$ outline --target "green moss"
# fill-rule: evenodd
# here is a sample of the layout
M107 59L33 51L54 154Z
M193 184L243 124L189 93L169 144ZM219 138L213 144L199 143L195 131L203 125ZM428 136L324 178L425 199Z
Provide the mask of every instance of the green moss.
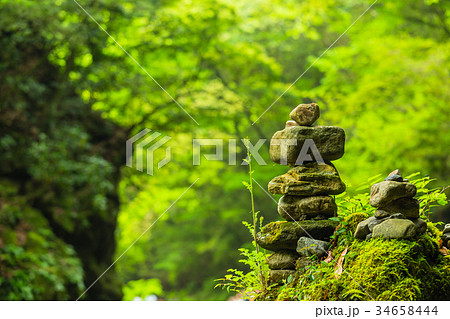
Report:
M346 223L346 227L348 231L349 231L353 234L355 231L358 224L369 217L370 216L366 213L361 212L357 212L349 215L344 218L344 222Z
M335 275L336 267L336 262L327 263L323 262L312 266L303 273L298 272L294 280L282 287L276 296L270 296L275 300L431 300L450 300L450 258L439 253L436 237L432 237L430 233L421 236L416 241L375 239L370 241L352 242L345 257L344 272L339 275ZM340 246L333 251L333 256L337 261L344 248Z

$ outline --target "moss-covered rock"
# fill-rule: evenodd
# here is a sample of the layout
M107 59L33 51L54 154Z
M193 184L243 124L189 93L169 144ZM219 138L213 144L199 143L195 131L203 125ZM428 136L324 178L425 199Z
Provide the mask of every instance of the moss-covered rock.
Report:
M308 237L311 236L316 239L328 239L333 233L338 224L337 222L330 220L307 220L298 222L278 221L267 224L256 236L257 242L260 246L271 251L290 250L295 250L297 246L297 242L299 238L304 236Z
M331 196L316 196L306 197L290 195L283 195L278 202L278 213L287 221L293 220L320 219L324 219L335 216L337 212L337 207L334 200Z
M429 226L427 233L418 237L417 241L374 239L367 241L353 241L344 257L343 272L337 277L335 262L317 264L313 267L303 267L302 271L298 269L292 282L286 285L282 289L272 292L270 300L450 300L450 256L444 256L440 253L437 238L432 235L432 230ZM338 247L332 252L336 260L341 253L343 247Z
M336 168L331 164L308 163L308 164L297 166L291 169L285 174L276 177L269 182L268 189L271 194L283 194L304 196L327 195L336 195L345 191L345 185L341 180Z

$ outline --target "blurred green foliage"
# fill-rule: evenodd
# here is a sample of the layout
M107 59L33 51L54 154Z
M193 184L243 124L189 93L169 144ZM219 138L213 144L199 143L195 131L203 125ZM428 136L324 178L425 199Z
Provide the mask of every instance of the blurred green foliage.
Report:
M384 175L398 167L405 173L419 171L432 175L442 184L449 184L450 113L449 109L449 3L444 1L384 1L377 3L260 118L261 114L343 33L373 1L314 0L206 1L172 0L166 1L146 0L132 1L88 0L79 2L105 30L197 120L199 126L72 1L21 1L0 0L1 70L4 76L0 84L0 178L19 185L17 193L3 197L15 211L35 211L41 218L34 231L46 231L62 243L56 260L75 251L84 269L83 283L73 278L76 289L65 285L68 294L52 295L42 292L32 295L18 291L10 299L76 298L83 285L88 286L121 254L198 178L198 182L146 233L86 295L87 299L120 299L120 282L159 279L166 299L225 299L227 293L214 288L214 280L231 268L238 268L238 248L248 241L246 230L239 226L242 220L251 222L249 197L242 189L241 181L246 179L246 167L240 164L246 153L243 143L238 143L237 165L228 165L228 139L269 139L275 131L283 128L291 109L299 103L317 102L322 110L318 125L340 125L347 133L346 155L335 163L344 180L356 186L377 173ZM146 127L171 136L172 161L151 176L124 166L125 140ZM192 138L225 138L225 156L223 161L202 161L201 166L192 166ZM255 189L256 208L268 222L277 218L275 205L263 192ZM8 246L23 247L9 236L13 225L2 221L0 270L12 253L3 251ZM255 167L255 178L263 187L273 177L285 171L286 167L270 165ZM62 268L53 273L42 265L41 270L56 276L53 291L66 278ZM28 259L42 248L25 247L24 253ZM11 283L2 281L0 294L8 296ZM37 291L37 283L30 281L23 289ZM269 164L267 142L261 153ZM15 195L24 198L21 205L11 200ZM0 210L5 217L19 213L6 213L4 204ZM132 298L130 289L124 288L126 299ZM30 266L24 264L13 269L23 270Z

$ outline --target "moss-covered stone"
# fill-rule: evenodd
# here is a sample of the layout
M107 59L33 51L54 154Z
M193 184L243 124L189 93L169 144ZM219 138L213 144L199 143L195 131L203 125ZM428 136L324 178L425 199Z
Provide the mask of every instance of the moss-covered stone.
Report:
M306 197L291 195L283 195L278 202L278 212L284 219L289 221L293 220L298 221L298 220L317 219L324 219L335 216L337 212L337 207L332 196L314 196Z
M292 126L276 132L273 136L270 143L270 155L272 160L276 163L281 164L283 161L290 165L295 165L303 145L307 139L313 140L322 158L329 161L336 160L342 157L344 153L345 137L345 133L343 129L339 127L329 126L319 126L315 127L299 126ZM289 145L286 140L296 141L297 145ZM287 147L285 152L281 153L281 146ZM282 145L283 141L286 145Z
M298 222L278 221L267 224L256 236L257 242L261 247L272 251L289 250L295 250L297 246L297 242L299 238L304 236L308 237L311 236L316 239L327 240L333 233L338 223L330 220L307 220Z
M336 195L344 192L346 188L344 183L341 180L336 168L331 164L308 163L308 164L297 166L291 169L285 174L276 177L269 182L268 189L271 194L283 194L304 196L327 195Z

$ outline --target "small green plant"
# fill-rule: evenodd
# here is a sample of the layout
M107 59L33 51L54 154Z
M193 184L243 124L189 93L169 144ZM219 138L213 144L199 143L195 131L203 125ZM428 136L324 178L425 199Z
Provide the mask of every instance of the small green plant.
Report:
M251 250L244 248L240 248L241 255L245 257L245 258L238 261L246 265L251 269L248 273L235 269L228 269L229 274L222 278L215 280L221 282L214 287L220 286L228 291L238 292L242 292L244 298L251 298L257 294L264 294L268 291L267 281L268 283L269 269L265 261L267 254L261 250L256 240L257 229L262 228L263 218L259 216L260 211L255 211L253 188L253 173L251 155L249 148L248 140L244 138L244 143L247 148L247 152L248 158L243 160L248 163L249 171L249 181L244 181L242 182L249 192L251 200L251 209L252 223L249 223L243 220L243 223L248 229L252 237L252 244L255 250Z

